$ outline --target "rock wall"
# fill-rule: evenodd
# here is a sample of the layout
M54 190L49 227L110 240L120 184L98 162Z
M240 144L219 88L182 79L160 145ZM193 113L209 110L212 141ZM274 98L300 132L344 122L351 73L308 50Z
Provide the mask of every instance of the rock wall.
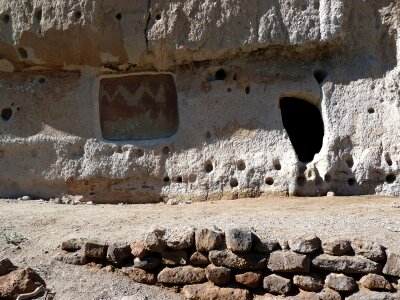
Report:
M318 300L341 299L400 299L399 287L400 281L400 255L376 243L367 243L360 240L321 240L313 234L306 234L292 240L279 242L274 240L260 239L250 228L231 228L224 232L216 228L212 229L177 228L170 230L156 226L146 234L144 239L130 243L107 243L96 240L73 239L63 242L59 253L56 259L65 263L79 265L90 264L94 266L106 267L110 271L127 275L135 282L173 287L184 295L186 299L198 300L215 299L228 299L237 300L253 299L256 295L265 297L256 299L277 299L274 294L286 299L314 299Z
M64 194L79 195L86 201L114 203L139 203L186 199L197 201L254 197L264 194L300 195L325 195L329 190L339 195L374 194L399 196L399 120L400 3L395 0L289 0L229 0L120 1L98 0L93 1L1 0L0 8L0 197L17 197L25 195L40 198L56 197ZM284 100L288 103L288 114L281 115Z

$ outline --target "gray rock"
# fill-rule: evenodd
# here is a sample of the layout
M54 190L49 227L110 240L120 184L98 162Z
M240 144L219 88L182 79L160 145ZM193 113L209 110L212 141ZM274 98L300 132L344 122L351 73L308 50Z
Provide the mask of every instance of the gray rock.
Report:
M153 227L145 236L144 241L146 248L147 249L152 252L156 252L160 253L164 251L166 248L167 244L164 238L165 232L167 231L163 228L159 227Z
M193 246L194 245L195 237L194 228L183 228L179 229L176 229L172 231L169 235L167 239L167 246L172 249L175 250L180 250L189 248Z
M321 277L316 274L312 274L308 275L296 275L293 277L293 281L294 285L295 285L303 290L313 292L318 292L322 290L324 285L324 282Z
M208 281L204 269L190 266L183 266L181 267L170 268L168 267L164 268L157 276L158 282L166 284L184 285L191 284L202 283Z
M263 285L264 289L271 293L276 294L280 294L284 295L290 292L291 288L291 280L286 278L273 274L272 275L266 276L263 281Z
M400 300L400 294L396 294L381 292L364 291L360 291L356 293L355 293L348 297L346 297L346 300Z
M343 274L330 274L326 277L325 282L325 284L330 288L336 291L341 292L349 292L354 291L357 287L357 285L355 281L352 277L347 276Z
M219 230L207 229L199 229L195 231L195 242L197 251L201 252L204 251L208 251L220 249L222 245L224 240L224 236L223 232Z
M375 274L370 274L363 276L360 280L360 284L364 287L371 290L378 289L386 290L391 291L392 287L390 283L384 276Z
M0 260L0 276L2 276L6 275L15 270L18 269L8 258L5 258Z
M303 235L299 237L289 240L289 246L292 251L303 254L308 254L313 253L320 249L321 243L320 239L314 235Z
M379 273L382 269L382 265L373 261L372 261L360 256L334 256L323 254L316 257L312 260L312 265L318 268L334 272L339 272L351 274Z
M349 253L352 252L351 242L348 240L326 240L328 241L324 241L322 245L323 251L326 254L338 256L344 255Z
M201 284L187 285L183 287L182 292L186 299L197 300L208 300L212 299L219 300L249 300L252 298L250 292L245 289L225 287L219 287L210 282Z
M252 248L252 233L250 229L248 228L232 228L227 230L226 229L225 235L227 248L232 251L235 252L249 252Z
M308 273L310 266L310 258L306 255L300 254L290 251L276 251L271 253L268 262L267 266L271 271L276 272L287 272L291 273L296 272L301 272Z
M243 254L234 253L228 250L223 250L221 251L217 250L213 250L209 252L209 259L214 265L227 267L229 268L233 268L241 270L262 270L265 265L266 257L262 255L253 253L241 253Z
M384 247L376 243L370 243L363 241L357 239L352 242L352 247L354 251L357 255L361 255L369 259L378 262L386 260L386 256Z
M116 265L122 265L129 261L129 260L133 258L132 254L131 253L131 249L129 245L128 244L120 243L113 243L108 246L107 255L107 260L112 263Z
M156 268L161 265L161 259L157 258L159 257L151 256L147 256L143 258L136 257L134 260L134 267L139 268L145 270L152 270Z
M195 252L191 255L190 259L190 263L194 265L208 265L209 263L208 255L200 252Z
M162 262L163 264L168 266L185 265L188 263L188 255L186 251L184 250L177 250L175 251L166 251L162 252L161 257L162 255Z
M207 266L205 270L207 279L212 282L218 285L226 285L230 283L231 279L231 271L229 268L217 266L211 264Z
M104 259L106 258L108 245L105 243L101 241L97 240L88 240L84 245L84 254L86 257L93 258Z
M84 245L86 241L86 239L81 239L73 238L66 241L62 242L61 247L61 249L67 251L72 252L80 250Z
M320 300L342 300L342 298L340 294L336 291L329 288L330 287L325 287L320 293L318 293Z
M400 277L400 254L395 253L390 251L387 251L387 260L383 270L383 273L387 275L395 276Z
M67 264L76 265L84 265L88 263L87 257L81 252L79 251L80 252L75 252L71 253L69 252L61 253L57 256L54 258L58 261L60 261Z
M256 236L253 236L253 245L254 251L261 253L265 253L266 254L274 251L275 250L279 249L279 245L278 241L275 240L263 239Z

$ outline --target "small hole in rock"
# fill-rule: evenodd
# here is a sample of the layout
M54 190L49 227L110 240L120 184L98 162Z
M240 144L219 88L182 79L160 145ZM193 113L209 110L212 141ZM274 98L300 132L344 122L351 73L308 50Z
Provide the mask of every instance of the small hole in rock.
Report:
M93 192L90 192L89 195L95 195L97 193Z
M304 176L298 176L296 180L298 185L302 186L305 185L306 179Z
M245 92L246 94L250 94L250 87L246 87L245 90Z
M10 16L8 14L4 14L6 15L1 16L2 21L7 24L7 22L8 24L10 20Z
M41 84L44 84L46 80L44 77L40 77L42 78L39 78L38 82Z
M208 139L210 139L212 136L210 132L206 132L205 137Z
M375 112L374 108L368 108L368 112L369 114L373 114Z
M390 174L388 174L385 179L386 182L390 184L395 182L396 178L396 175L392 173Z
M267 179L266 177L265 183L268 185L273 185L274 181L273 178L269 177Z
M232 91L230 87L228 89L227 87L227 92L230 93Z
M115 17L119 22L122 18L122 14L121 13L117 13Z
M19 107L17 107L17 111L20 111L22 109Z
M281 166L279 162L276 162L274 165L275 170L281 170Z
M235 74L234 73L232 78L234 81L238 80L238 77L236 73Z
M167 183L171 180L170 179L167 175L166 178L165 176L163 180L166 184Z
M35 14L35 18L38 23L40 23L40 22L42 18L42 10L38 10Z
M238 185L238 180L235 178L231 178L230 183L231 188L234 188L238 186L239 184Z
M137 149L136 152L136 156L138 157L142 157L144 155L144 151L141 149Z
M183 180L182 176L178 176L176 179L176 182L181 183L183 182Z
M351 158L347 158L346 161L346 165L350 168L352 168L354 164L354 162L352 158L350 157Z
M355 178L351 178L349 179L348 180L348 185L353 186L356 184L356 179Z
M215 76L215 80L225 80L226 76L226 73L224 69L220 69L216 71Z
M324 178L325 182L331 182L331 175L327 173L328 174L325 174Z
M75 14L75 19L78 20L82 17L82 15L81 11L77 11Z
M318 83L319 84L323 83L323 82L326 78L328 74L325 71L321 70L315 70L313 73L314 78L315 78Z
M168 146L164 146L166 147L163 147L162 152L164 155L168 155L170 151L170 148Z
M11 108L4 108L1 113L1 116L4 121L8 121L11 118L12 114L13 113Z
M118 153L123 153L122 147L119 145L115 148L115 151L113 152Z
M237 166L238 170L242 171L246 169L246 165L244 161L243 160L239 160L241 161L238 161Z
M209 173L213 171L213 166L211 162L206 162L205 166L205 170L208 174Z
M157 14L155 19L157 20L161 20L161 15L159 14Z
M386 163L390 166L392 166L393 163L388 153L387 155L386 153L385 157Z
M21 47L20 46L17 50L19 55L22 59L26 59L28 58L28 54L26 50L27 49L25 49Z

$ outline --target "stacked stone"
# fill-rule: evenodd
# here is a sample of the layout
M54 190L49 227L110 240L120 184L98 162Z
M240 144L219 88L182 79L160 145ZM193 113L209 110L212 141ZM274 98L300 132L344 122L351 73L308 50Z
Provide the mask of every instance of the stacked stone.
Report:
M357 240L351 242L346 240L328 241L321 243L320 239L314 235L305 235L280 244L276 241L260 239L249 228L232 228L224 232L218 229L205 229L183 228L168 231L163 228L153 228L142 241L136 241L130 244L118 244L108 245L95 241L74 240L63 244L62 249L76 254L61 254L62 260L68 263L84 264L96 258L119 268L135 282L179 287L187 299L251 299L254 292L285 296L296 295L297 299L321 299L359 299L375 295L373 291L377 291L381 299L400 299L397 283L400 276L400 255L386 250L382 245L367 243ZM134 265L126 266L129 262Z

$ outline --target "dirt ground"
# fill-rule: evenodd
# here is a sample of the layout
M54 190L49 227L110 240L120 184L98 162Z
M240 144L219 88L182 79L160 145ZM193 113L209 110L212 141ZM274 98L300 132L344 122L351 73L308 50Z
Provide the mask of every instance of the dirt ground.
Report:
M400 240L400 199L387 197L358 197L283 198L277 197L173 205L161 204L134 205L63 205L46 202L34 201L0 200L0 258L8 256L16 265L34 268L45 279L47 286L55 295L55 299L121 299L125 296L130 296L132 300L184 299L181 295L157 287L135 284L127 277L85 266L73 266L54 261L60 243L67 239L76 237L97 238L109 241L131 241L140 237L153 225L161 225L167 228L185 225L200 227L217 227L223 229L235 226L249 226L259 235L283 240L309 232L316 233L321 239L336 238L359 238L380 243L389 248L399 250ZM21 242L17 247L9 241Z

